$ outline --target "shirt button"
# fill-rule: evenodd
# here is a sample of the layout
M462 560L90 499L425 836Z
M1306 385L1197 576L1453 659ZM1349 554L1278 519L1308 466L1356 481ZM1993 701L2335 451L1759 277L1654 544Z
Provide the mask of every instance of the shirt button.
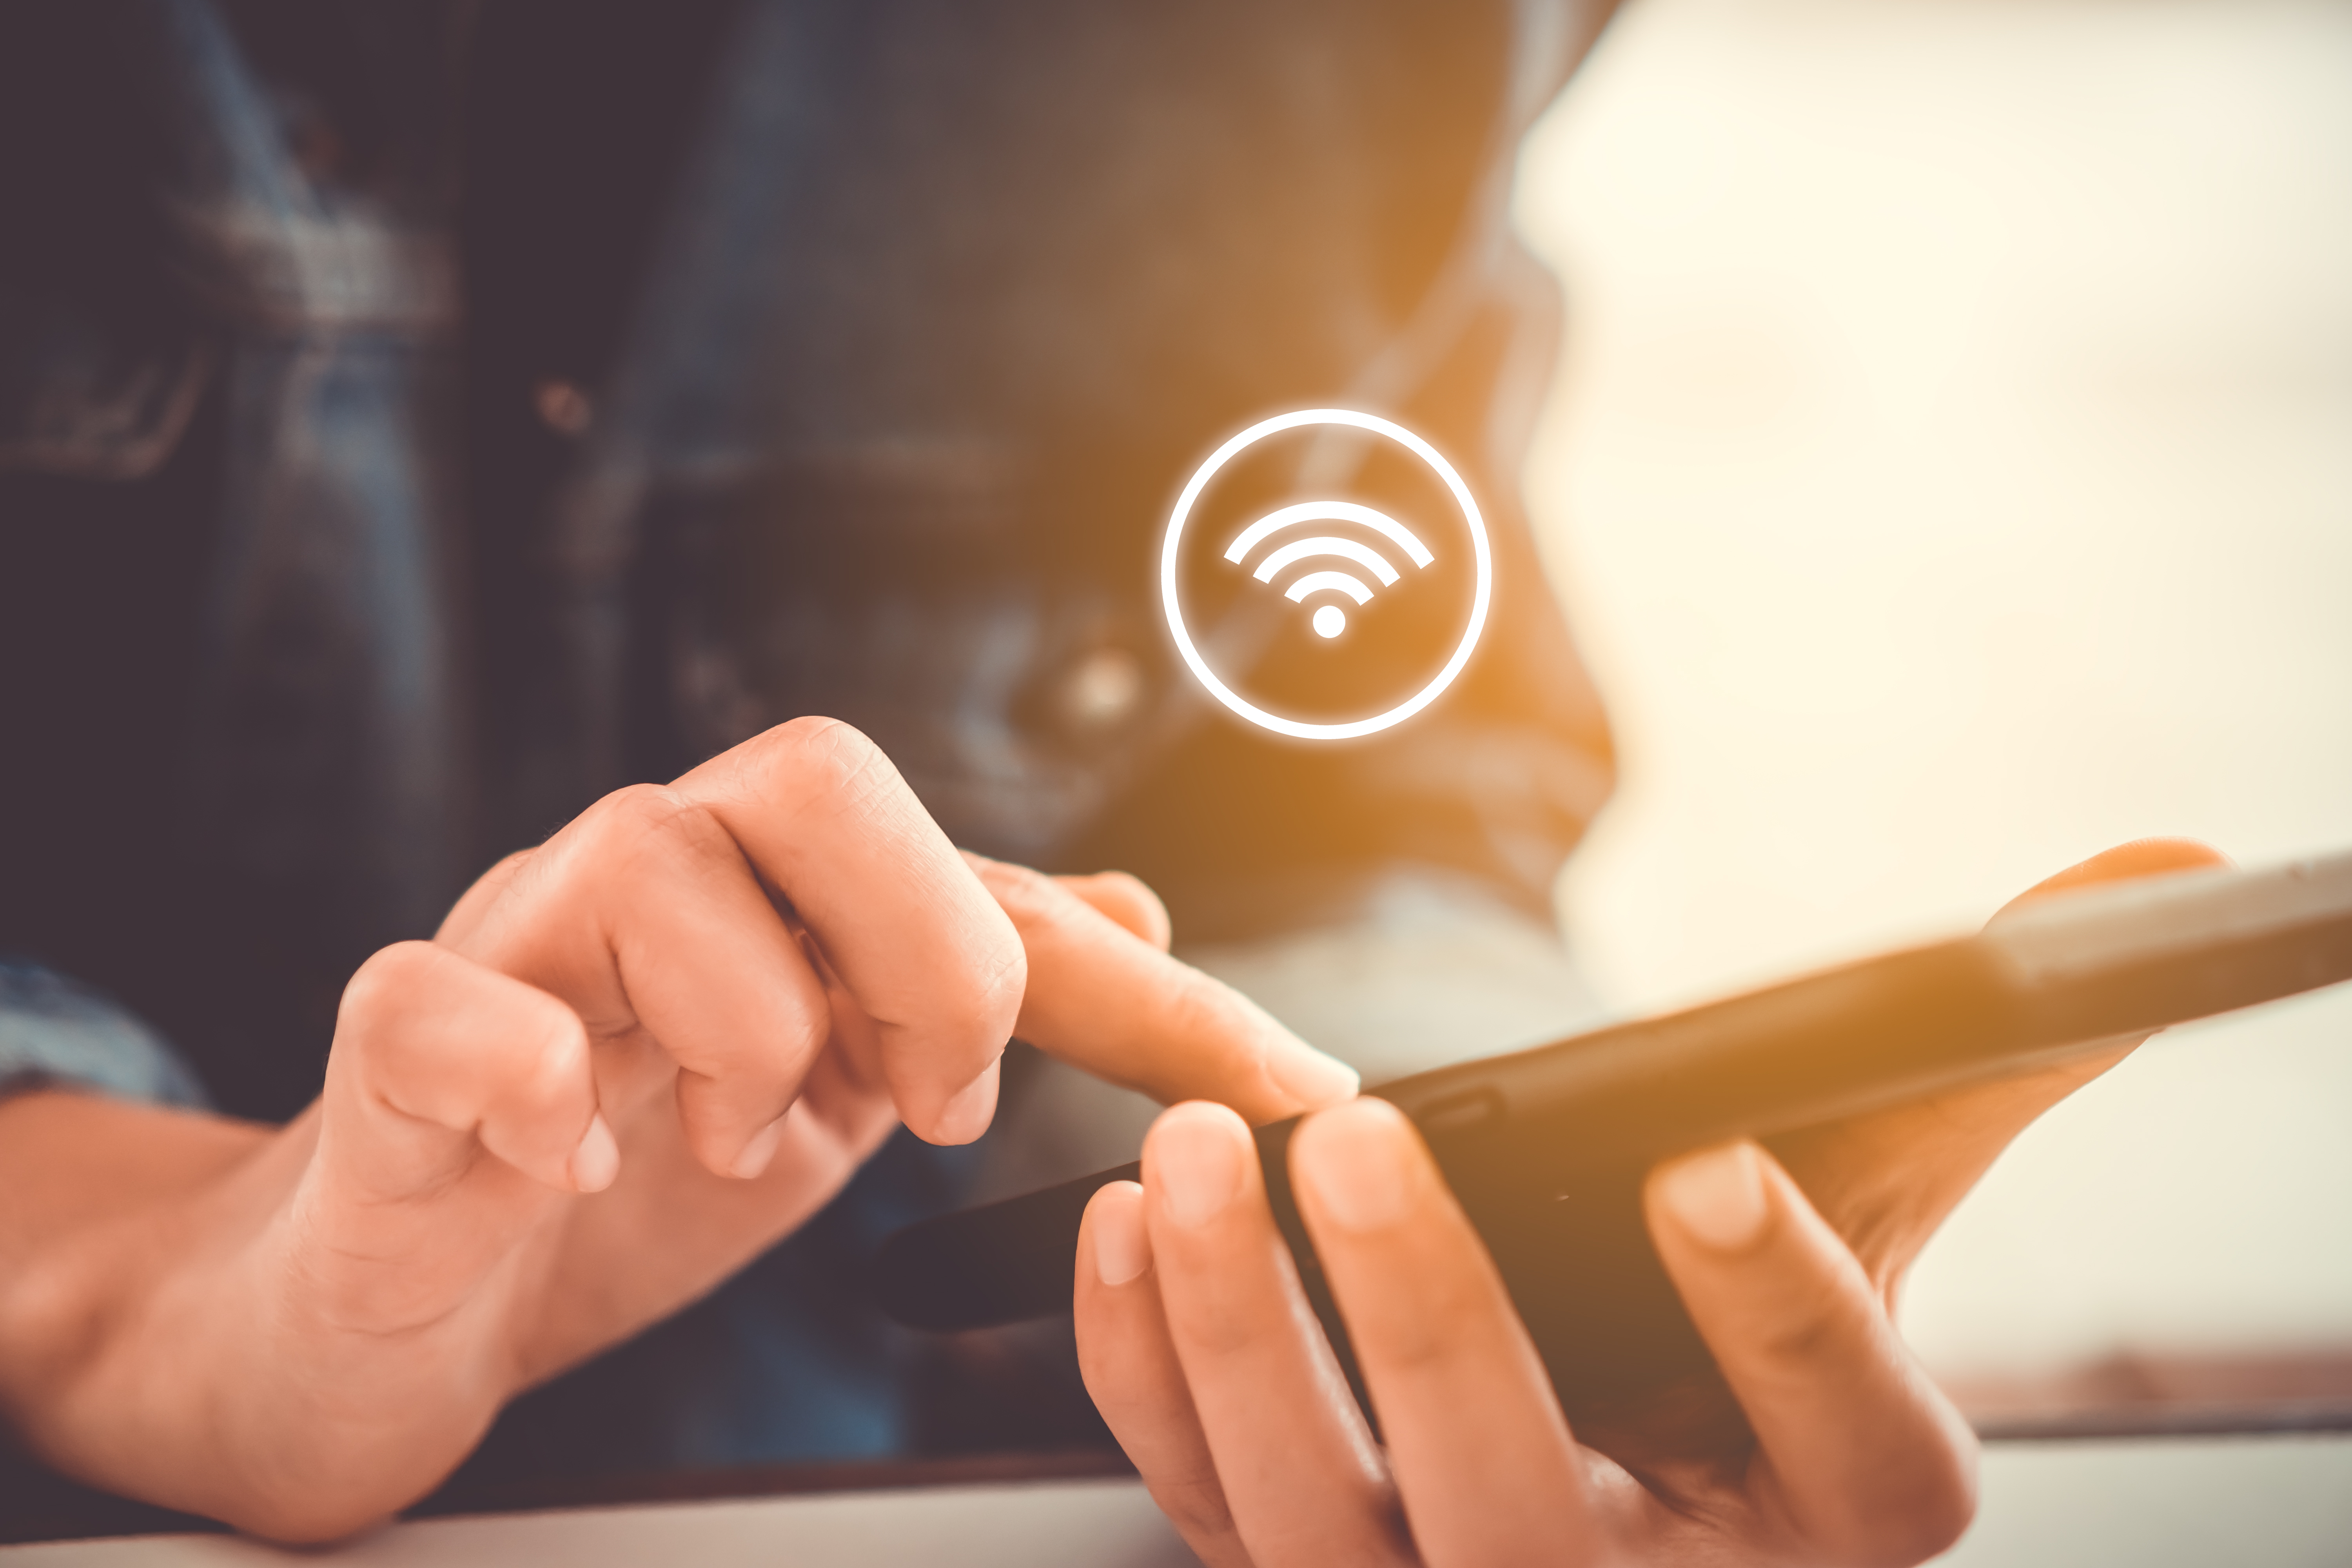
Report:
M593 404L583 389L575 383L562 378L545 378L537 383L532 393L533 406L543 425L553 433L572 439L585 434L593 421Z
M1070 729L1080 733L1099 733L1121 724L1133 713L1144 692L1145 673L1139 659L1124 648L1099 646L1079 658L1063 680L1058 699L1062 717Z

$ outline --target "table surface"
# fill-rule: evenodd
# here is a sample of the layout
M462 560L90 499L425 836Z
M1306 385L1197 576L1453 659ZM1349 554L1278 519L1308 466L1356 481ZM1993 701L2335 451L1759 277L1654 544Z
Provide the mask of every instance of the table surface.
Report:
M959 1568L1035 1568L1066 1563L1105 1568L1178 1568L1193 1561L1131 1477L1068 1477L750 1498L718 1498L405 1521L330 1552L294 1553L222 1535L169 1535L0 1548L0 1568L620 1568L624 1565L694 1563L697 1568L876 1568L953 1563ZM2204 1568L2221 1562L2254 1568L2336 1568L2352 1560L2352 1438L2338 1433L1992 1445L1985 1454L1983 1506L1975 1526L1942 1568Z
M428 1520L400 1523L330 1552L289 1552L240 1538L215 1535L153 1536L0 1548L0 1560L10 1568L282 1568L294 1563L378 1568L614 1568L624 1564L693 1564L697 1568L892 1568L898 1564L957 1564L959 1568L1031 1568L1059 1563L1102 1564L1108 1568L1177 1568L1194 1562L1135 1480L1109 1478L664 1503Z

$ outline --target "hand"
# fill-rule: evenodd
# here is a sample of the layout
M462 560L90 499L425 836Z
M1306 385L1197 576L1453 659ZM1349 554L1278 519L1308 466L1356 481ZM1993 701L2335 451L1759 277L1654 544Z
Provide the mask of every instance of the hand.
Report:
M1081 1368L1105 1417L1186 1540L1212 1568L1303 1563L1917 1563L1950 1544L1973 1514L1975 1442L1966 1425L1911 1359L1890 1322L1895 1290L1925 1240L2018 1130L2131 1047L1775 1142L1782 1160L1746 1142L1699 1152L1654 1171L1643 1194L1652 1237L1720 1373L1663 1394L1649 1415L1605 1431L1570 1432L1492 1263L1408 1122L1386 1102L1367 1099L1309 1117L1291 1142L1293 1182L1381 1423L1384 1447L1364 1425L1272 1222L1246 1127L1223 1107L1184 1104L1162 1115L1145 1142L1143 1183L1107 1186L1091 1203L1081 1235L1075 1290ZM2112 851L2033 890L2213 863L2203 847L2154 842Z
M1151 1093L1223 1098L1255 1118L1277 1117L1351 1094L1355 1080L1235 994L1165 956L1166 918L1147 889L1122 876L1055 879L957 854L872 744L843 725L803 720L751 741L669 785L611 795L540 847L502 861L458 902L434 942L399 944L371 958L347 987L320 1101L274 1132L54 1093L6 1106L5 1169L43 1172L42 1223L1 1223L0 1390L20 1430L49 1462L98 1483L287 1539L328 1539L368 1523L426 1491L473 1447L505 1399L702 1295L825 1203L898 1120L940 1143L977 1137L993 1113L1000 1052L1015 1029L1045 1049Z

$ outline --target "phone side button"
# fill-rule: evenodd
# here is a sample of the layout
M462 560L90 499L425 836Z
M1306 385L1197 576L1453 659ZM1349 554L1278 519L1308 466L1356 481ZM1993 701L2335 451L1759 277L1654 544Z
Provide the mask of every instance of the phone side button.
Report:
M1425 1137L1449 1135L1485 1127L1502 1119L1505 1108L1501 1092L1488 1086L1446 1095L1412 1112L1412 1119Z

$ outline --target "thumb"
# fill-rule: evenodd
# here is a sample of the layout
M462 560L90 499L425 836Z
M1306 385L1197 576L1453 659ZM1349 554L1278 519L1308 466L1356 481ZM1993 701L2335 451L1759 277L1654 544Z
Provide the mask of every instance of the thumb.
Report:
M2119 1037L2105 1050L1856 1117L1773 1137L1772 1147L1837 1231L1853 1241L1884 1292L1891 1293L1930 1236L2013 1140L2050 1108L2121 1061L2145 1037ZM2189 840L2150 838L2116 847L2053 876L2020 895L1992 917L1992 924L2028 902L2093 885L2227 864L2227 858L2210 847Z
M301 1273L334 1321L389 1332L436 1321L461 1302L564 1194L596 1191L612 1184L621 1162L614 1134L600 1112L588 1039L578 1016L555 997L432 943L404 942L380 952L361 967L345 992L318 1112L318 1137L290 1236L302 1251Z

